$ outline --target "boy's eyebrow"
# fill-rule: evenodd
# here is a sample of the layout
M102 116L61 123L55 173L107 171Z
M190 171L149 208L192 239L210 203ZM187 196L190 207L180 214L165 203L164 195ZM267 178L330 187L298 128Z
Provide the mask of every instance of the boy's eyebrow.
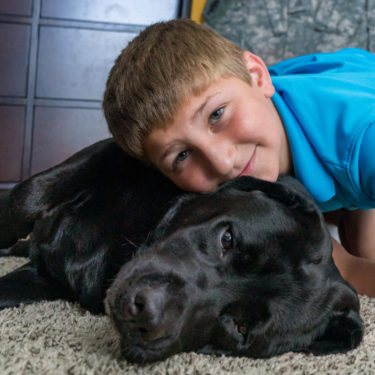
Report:
M207 97L204 101L199 107L193 115L191 119L194 120L200 115L207 104L212 98L213 97L219 94L219 92L215 92Z

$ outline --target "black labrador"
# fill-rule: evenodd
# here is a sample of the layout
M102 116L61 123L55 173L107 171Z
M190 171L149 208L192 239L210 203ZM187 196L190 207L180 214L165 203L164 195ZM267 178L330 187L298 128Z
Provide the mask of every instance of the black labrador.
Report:
M319 210L301 185L292 177L282 177L275 184L244 176L224 184L214 193L199 194L183 193L158 172L129 157L111 140L105 140L85 149L64 162L21 183L0 198L0 246L2 255L28 255L30 263L0 278L0 309L42 300L65 299L78 302L93 313L102 312L105 306L121 337L121 350L126 359L138 362L156 361L183 351L255 357L268 357L288 351L302 351L317 354L344 352L358 346L363 336L357 293L341 277L333 262L330 237Z

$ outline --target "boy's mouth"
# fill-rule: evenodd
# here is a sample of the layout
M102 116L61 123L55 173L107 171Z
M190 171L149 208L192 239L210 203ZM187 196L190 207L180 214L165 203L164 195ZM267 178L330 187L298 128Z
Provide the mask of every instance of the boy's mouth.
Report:
M255 147L251 157L248 162L245 166L241 173L240 172L239 176L251 176L254 168L255 159L256 155L256 147Z

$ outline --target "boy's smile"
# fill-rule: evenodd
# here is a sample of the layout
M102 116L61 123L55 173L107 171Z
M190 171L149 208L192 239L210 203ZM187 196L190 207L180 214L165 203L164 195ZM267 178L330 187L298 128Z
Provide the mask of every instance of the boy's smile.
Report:
M154 129L146 138L144 144L146 156L156 167L182 189L190 191L211 191L227 180L243 175L247 175L274 182L280 173L287 173L290 165L288 143L282 122L270 98L275 93L266 67L262 65L256 56L248 53L245 57L253 82L251 86L237 77L221 78L210 85L200 94L189 99L177 112L172 123L161 129Z

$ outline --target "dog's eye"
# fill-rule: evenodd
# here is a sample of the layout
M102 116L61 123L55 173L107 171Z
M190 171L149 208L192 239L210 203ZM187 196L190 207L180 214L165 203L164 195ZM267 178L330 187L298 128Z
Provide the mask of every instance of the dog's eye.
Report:
M236 322L236 324L237 332L243 336L246 336L248 332L248 327L242 323L240 322Z
M221 238L221 243L224 250L227 250L232 247L233 239L233 237L231 232L228 228L223 234Z

